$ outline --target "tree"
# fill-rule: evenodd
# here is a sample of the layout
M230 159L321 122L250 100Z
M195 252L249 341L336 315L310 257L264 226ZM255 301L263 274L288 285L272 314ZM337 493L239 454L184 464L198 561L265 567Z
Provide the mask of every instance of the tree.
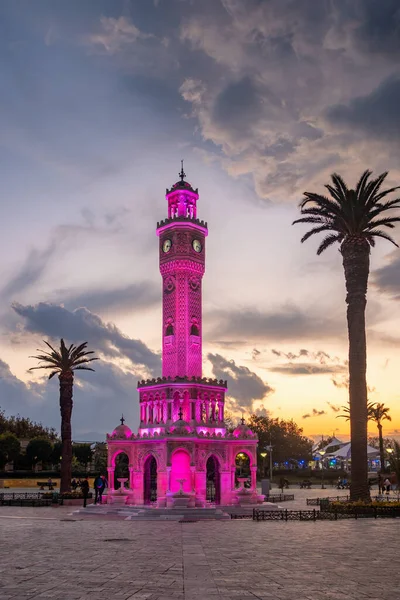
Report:
M95 370L86 364L99 359L95 357L87 358L95 352L87 350L87 342L83 343L78 346L71 345L67 348L62 338L59 350L54 349L46 340L45 344L50 348L50 352L46 351L39 355L32 357L43 363L36 367L33 367L29 370L40 369L51 369L49 379L58 374L60 389L60 396L59 396L61 419L61 440L62 444L61 459L61 474L60 493L70 491L71 486L72 444L71 419L73 404L73 390L74 372L78 370L86 370L93 371Z
M314 226L301 238L302 243L315 234L323 232L327 233L317 251L318 255L335 243L339 243L342 256L346 287L347 319L349 346L349 392L352 465L350 496L352 500L369 500L367 452L367 424L368 420L367 403L365 313L369 268L370 248L375 245L375 238L383 238L398 246L394 241L382 228L386 227L392 229L400 218L388 215L387 212L400 207L400 199L384 200L387 195L400 188L397 187L379 191L388 173L383 173L376 179L370 179L371 173L368 169L362 175L355 189L349 189L338 173L331 176L333 185L326 184L330 197L306 191L300 205L301 217L293 223L306 223Z
M271 418L267 416L259 416L252 414L248 421L249 428L258 435L259 440L258 451L262 452L263 448L271 443L273 447L273 461L279 463L296 463L303 460L307 461L311 460L312 454L312 442L303 435L303 429L298 426L293 420L286 421L278 418Z
M388 414L390 409L382 403L376 403L370 407L369 411L370 415L370 420L372 420L377 424L379 440L379 446L380 458L381 472L385 472L385 455L384 451L383 430L382 421L386 419L387 420L391 421L391 416Z
M26 417L22 417L19 415L7 417L4 411L0 410L0 434L2 433L9 432L15 434L18 439L31 439L35 437L44 437L54 442L57 438L57 433L54 428L49 428L44 426L40 423L34 422Z
M21 448L20 443L17 437L12 433L7 432L0 435L0 468L3 469L8 462L13 462L18 458Z
M400 483L400 444L394 439L392 447L393 452L389 454L389 462L391 470L396 474L397 484L399 487Z
M61 459L62 445L61 441L57 440L54 444L53 447L52 452L49 459L52 464L55 465L60 465Z
M49 440L41 437L38 437L31 440L28 444L26 450L26 454L29 459L31 464L35 465L39 462L48 462L51 456L53 450L53 446Z
M87 465L92 461L93 455L93 451L90 444L73 444L73 455L77 458L78 462L84 465L86 471L87 469Z
M96 442L94 449L94 465L96 472L101 473L106 473L107 467L107 447L106 443L102 442Z

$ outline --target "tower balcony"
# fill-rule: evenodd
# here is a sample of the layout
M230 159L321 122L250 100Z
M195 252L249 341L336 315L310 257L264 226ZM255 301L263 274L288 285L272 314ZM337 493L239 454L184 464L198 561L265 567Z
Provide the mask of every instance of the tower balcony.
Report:
M197 385L211 387L216 387L226 391L227 389L227 380L219 380L215 378L199 377L191 376L193 377L181 377L177 376L175 377L161 377L143 380L138 381L137 386L140 389L169 385L173 384L189 385Z

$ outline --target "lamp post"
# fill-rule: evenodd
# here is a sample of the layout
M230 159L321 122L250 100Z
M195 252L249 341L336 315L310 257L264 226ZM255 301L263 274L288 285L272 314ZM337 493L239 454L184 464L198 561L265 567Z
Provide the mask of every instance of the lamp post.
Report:
M267 455L267 453L266 451L262 451L260 454L263 460L263 477L266 477L266 468L265 459Z
M269 446L265 446L265 450L269 452L269 468L270 474L269 472L270 477L270 481L272 485L273 474L273 470L272 451L273 447L271 444L271 440Z
M325 450L320 450L319 452L321 456L322 474L322 476L321 489L325 489L324 482L324 469L323 458L326 452Z

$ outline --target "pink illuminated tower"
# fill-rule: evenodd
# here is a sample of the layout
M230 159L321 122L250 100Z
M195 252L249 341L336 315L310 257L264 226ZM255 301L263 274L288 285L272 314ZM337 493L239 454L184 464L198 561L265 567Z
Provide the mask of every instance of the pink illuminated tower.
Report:
M214 487L213 501L219 504L237 504L242 496L235 486L236 460L238 454L247 457L251 482L250 492L246 492L246 500L256 502L257 436L242 422L233 433L228 433L224 422L224 410L227 381L202 377L202 279L205 272L205 244L208 233L207 224L197 218L198 191L186 181L182 163L179 179L166 193L168 217L157 224L157 235L159 239L159 256L162 281L162 377L139 381L138 386L140 409L140 426L136 435L123 423L108 437L109 481L113 481L116 461L119 454L126 453L129 463L129 492L127 502L141 505L157 500L158 506L174 507L174 501L194 506L205 506L210 499L207 491L211 480ZM110 502L114 496L111 490Z

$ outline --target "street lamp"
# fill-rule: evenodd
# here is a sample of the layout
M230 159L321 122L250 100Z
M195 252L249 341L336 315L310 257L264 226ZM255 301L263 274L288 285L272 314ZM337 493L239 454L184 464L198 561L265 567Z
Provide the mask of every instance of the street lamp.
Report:
M324 469L323 458L326 452L325 450L320 450L319 452L321 456L322 474L322 476L321 489L325 489L324 482Z
M269 472L270 470L269 476L271 484L272 484L273 472L272 452L273 447L271 444L271 440L269 446L265 446L265 450L269 452Z
M264 451L260 453L261 458L262 456L263 462L263 475L265 478L266 474L266 470L265 459L267 455L267 453L268 452Z

